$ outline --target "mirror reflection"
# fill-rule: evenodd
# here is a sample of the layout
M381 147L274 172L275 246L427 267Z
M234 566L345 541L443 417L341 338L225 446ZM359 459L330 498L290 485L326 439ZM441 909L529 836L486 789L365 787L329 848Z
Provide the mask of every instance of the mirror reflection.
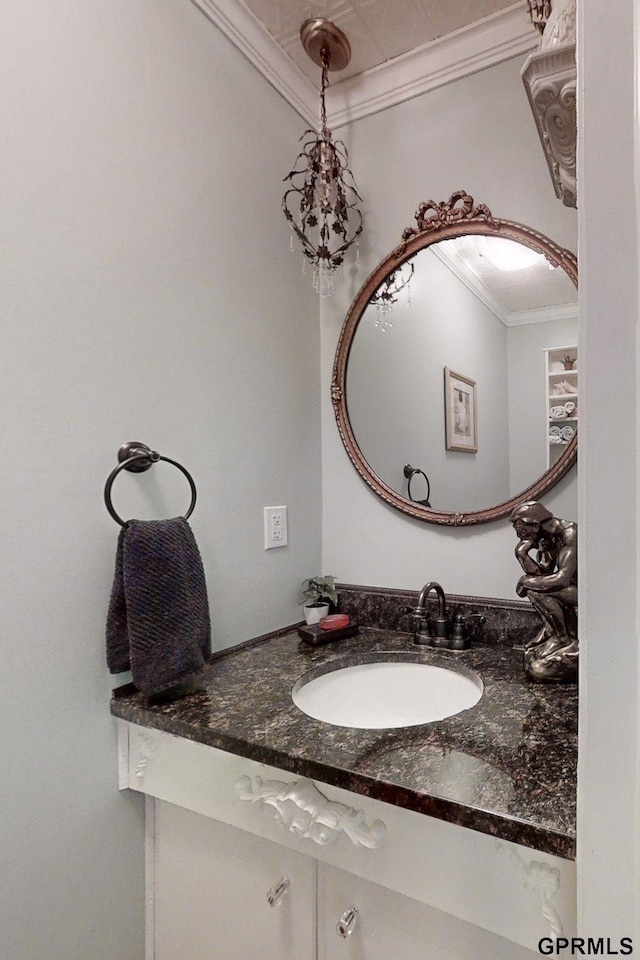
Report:
M467 234L435 242L415 253L398 271L389 271L364 308L350 343L345 379L347 413L358 448L374 474L401 497L418 502L427 498L433 511L480 511L518 495L544 473L562 453L577 428L577 289L565 271L525 244L502 236ZM573 358L573 369L564 372L565 357ZM408 464L420 472L411 477Z

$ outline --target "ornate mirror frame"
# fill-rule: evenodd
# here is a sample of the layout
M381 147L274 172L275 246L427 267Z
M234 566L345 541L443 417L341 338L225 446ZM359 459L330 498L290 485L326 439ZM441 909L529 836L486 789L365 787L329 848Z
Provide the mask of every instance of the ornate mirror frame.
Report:
M571 251L561 248L546 236L529 227L512 221L495 219L486 205L474 205L473 198L462 189L452 194L448 201L437 203L431 200L420 204L415 216L417 226L405 228L401 243L375 268L358 293L344 321L337 347L333 369L331 393L338 430L351 461L362 478L377 495L390 505L406 515L425 522L456 527L490 522L508 516L516 505L526 500L538 499L556 484L575 463L577 456L577 433L556 461L537 479L521 492L507 500L485 509L466 512L439 511L407 499L396 492L377 476L365 458L354 436L347 409L346 376L349 355L356 330L369 301L383 280L403 263L420 251L441 240L472 234L505 237L521 243L542 254L555 266L561 267L577 287L578 283L577 259Z

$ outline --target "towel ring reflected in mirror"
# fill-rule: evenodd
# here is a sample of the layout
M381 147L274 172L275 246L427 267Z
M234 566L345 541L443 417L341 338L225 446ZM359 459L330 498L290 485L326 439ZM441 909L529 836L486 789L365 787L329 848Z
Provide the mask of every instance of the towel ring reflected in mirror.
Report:
M408 482L407 485L407 491L409 499L415 503L420 503L428 507L432 506L429 501L430 495L430 482L426 473L421 469L412 467L410 464L406 464L403 469L403 473ZM412 495L411 490L412 481L417 475L422 476L426 484L426 497L421 499Z
M344 320L334 360L331 394L337 426L347 454L363 480L384 501L407 516L426 522L456 527L493 521L508 516L518 503L541 498L571 469L577 459L577 434L548 460L542 403L529 403L541 425L531 440L507 424L513 397L507 394L506 366L500 373L501 394L488 375L473 376L481 355L489 372L492 349L506 359L506 335L528 337L536 344L536 362L542 371L544 353L535 330L548 335L549 323L524 331L524 320L558 318L568 331L577 327L578 258L543 234L523 224L493 217L489 209L460 189L446 201L421 203L415 216L416 226L404 229L401 243L379 263L360 289ZM443 370L450 366L478 380L478 395L471 398L474 413L478 405L479 450L445 449L445 415ZM408 301L394 304L393 324L382 328L376 312L376 293L401 266L414 263ZM400 466L409 461L429 460L430 506L412 500ZM517 292L515 282L490 262L500 246L529 257L535 263L517 276L532 279ZM513 296L512 313L505 317L493 290ZM490 321L493 341L479 340ZM545 396L543 372L534 384ZM506 431L510 431L515 451L510 452ZM403 337L407 337L404 355L399 352ZM460 363L453 348L462 345ZM500 421L489 420L490 409ZM482 473L483 485L474 479Z
M195 507L197 497L196 486L190 473L179 463L152 450L145 444L136 441L123 444L118 451L119 464L110 474L105 484L104 493L105 504L110 515L123 528L127 522L121 519L113 506L111 498L111 490L114 480L122 470L139 473L147 470L156 462L163 461L175 466L186 478L189 484L191 493L191 500L189 508L183 516L186 521L191 515Z

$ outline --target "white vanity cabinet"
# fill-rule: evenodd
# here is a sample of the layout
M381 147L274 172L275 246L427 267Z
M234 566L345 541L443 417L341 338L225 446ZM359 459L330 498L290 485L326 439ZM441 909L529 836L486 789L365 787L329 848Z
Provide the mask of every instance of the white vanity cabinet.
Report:
M315 960L315 917L316 875L315 862L309 857L225 824L162 801L151 801L147 804L148 830L152 837L147 849L147 955L155 960L213 960L236 957L251 960Z
M530 960L539 954L489 932L392 890L320 863L318 869L317 923L318 927L318 960L390 960L396 958L403 960ZM355 906L351 933L344 938L336 927L343 931Z
M540 938L575 935L575 863L316 781L165 732L118 720L120 785L147 795L147 960L272 960L387 960L394 955L406 960L534 960ZM276 891L284 877L288 882L278 905L268 905L268 890Z

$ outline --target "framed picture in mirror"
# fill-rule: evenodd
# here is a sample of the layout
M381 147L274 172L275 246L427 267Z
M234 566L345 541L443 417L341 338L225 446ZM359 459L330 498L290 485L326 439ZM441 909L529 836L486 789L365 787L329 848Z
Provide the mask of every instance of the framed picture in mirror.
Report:
M472 453L476 453L478 449L477 440L477 405L476 382L446 367L444 371L445 410L445 444L447 450Z

